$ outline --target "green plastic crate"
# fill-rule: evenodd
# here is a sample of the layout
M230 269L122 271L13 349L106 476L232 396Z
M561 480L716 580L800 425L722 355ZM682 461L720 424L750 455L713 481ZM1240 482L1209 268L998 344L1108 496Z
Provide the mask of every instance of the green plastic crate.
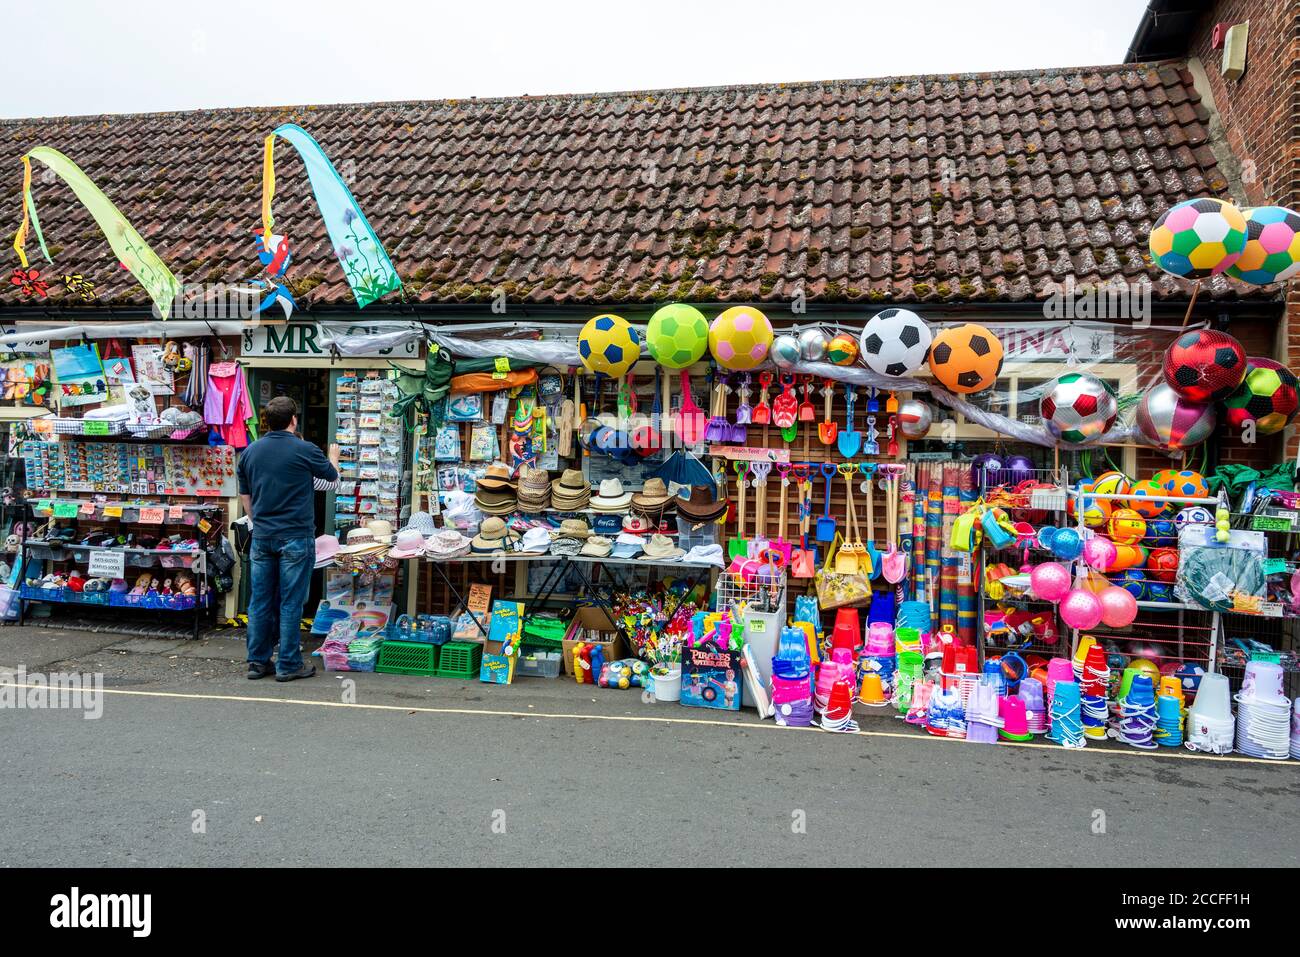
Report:
M438 674L438 647L431 644L392 640L384 641L380 648L376 671L384 673L429 676Z
M483 650L483 646L475 642L449 642L441 647L437 671L437 676L470 680L476 679L479 673Z

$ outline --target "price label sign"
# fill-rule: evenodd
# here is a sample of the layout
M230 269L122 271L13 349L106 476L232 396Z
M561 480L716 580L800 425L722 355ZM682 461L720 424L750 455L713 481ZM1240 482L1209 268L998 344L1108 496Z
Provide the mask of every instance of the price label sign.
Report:
M139 522L142 524L162 524L165 516L165 510L161 507L148 507L140 509L139 516Z
M90 552L88 564L88 573L90 577L112 578L119 579L125 577L125 555L124 551L106 550Z
M1252 518L1252 530L1281 532L1290 531L1292 527L1291 519L1277 516L1257 515Z
M178 522L182 520L184 512L183 507L178 505L172 505L168 511L168 521Z
M53 503L53 518L75 518L79 514L80 504L75 501L61 501Z
M109 423L105 421L82 420L83 435L92 436L104 436L109 435Z
M123 511L122 505L110 505L104 507L104 514L105 518L121 518Z

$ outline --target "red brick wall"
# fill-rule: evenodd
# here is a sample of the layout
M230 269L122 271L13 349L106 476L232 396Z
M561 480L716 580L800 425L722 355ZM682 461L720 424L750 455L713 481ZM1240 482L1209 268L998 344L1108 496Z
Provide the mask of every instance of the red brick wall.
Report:
M1241 195L1234 198L1242 205L1277 204L1300 210L1300 0L1222 0L1203 18L1191 40L1188 54L1201 60L1229 148L1241 163ZM1300 369L1300 281L1291 281L1285 320L1274 336L1270 329L1230 329L1246 346L1249 355L1272 355L1293 369ZM1245 73L1238 81L1227 81L1221 73L1222 51L1210 48L1215 23L1251 21ZM1244 447L1235 436L1224 436L1222 460L1263 466L1274 464L1284 452L1281 440L1263 441L1256 447ZM1300 430L1293 426L1286 437L1285 447L1293 458L1300 442Z

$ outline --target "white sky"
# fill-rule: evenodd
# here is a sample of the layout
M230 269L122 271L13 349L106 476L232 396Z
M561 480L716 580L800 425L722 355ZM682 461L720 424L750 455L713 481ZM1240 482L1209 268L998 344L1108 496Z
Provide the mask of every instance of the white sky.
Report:
M501 96L1003 70L1120 62L1145 6L1144 0L901 0L812 0L685 0L553 0L549 2L417 2L413 0L117 0L49 0L19 16L10 0L8 22L16 28L0 67L0 117L183 110L219 107Z

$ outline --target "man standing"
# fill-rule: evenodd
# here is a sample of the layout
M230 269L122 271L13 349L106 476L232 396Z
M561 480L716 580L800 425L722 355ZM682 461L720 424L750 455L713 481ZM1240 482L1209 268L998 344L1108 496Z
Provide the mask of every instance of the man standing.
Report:
M315 562L314 479L329 483L337 481L338 446L332 444L328 458L319 448L295 435L298 424L298 407L292 398L281 396L271 399L265 407L266 433L241 454L238 466L239 493L246 513L250 518L252 573L247 649L248 679L259 679L275 671L277 682L314 676L315 666L304 666L300 642L300 622ZM273 669L271 658L278 635L279 660Z

